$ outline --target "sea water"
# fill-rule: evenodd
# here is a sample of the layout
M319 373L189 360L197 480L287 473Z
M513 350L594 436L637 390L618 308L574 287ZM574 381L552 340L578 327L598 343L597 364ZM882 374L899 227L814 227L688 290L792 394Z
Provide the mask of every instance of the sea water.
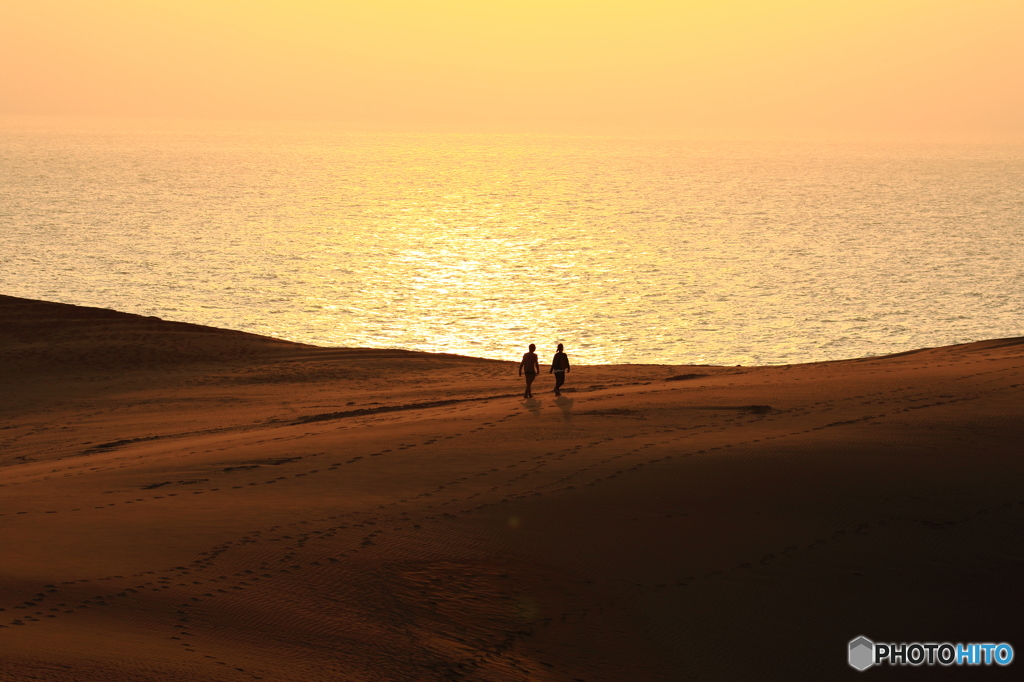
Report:
M517 360L531 341L548 357L560 341L579 363L776 364L870 356L1024 333L1024 147L1011 145L782 141L631 137L347 132L332 126L121 122L44 122L19 120L0 123L0 294L116 309L328 346L400 348Z

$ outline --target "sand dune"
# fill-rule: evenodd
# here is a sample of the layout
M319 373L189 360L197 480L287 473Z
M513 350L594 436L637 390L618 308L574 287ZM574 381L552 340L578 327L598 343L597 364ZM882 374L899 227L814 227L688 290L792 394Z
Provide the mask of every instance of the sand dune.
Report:
M0 680L437 680L500 681L823 680L858 675L846 664L846 642L861 634L879 641L1009 642L1024 652L1019 613L1024 583L1024 407L1024 339L1003 339L876 358L776 367L574 366L563 398L553 398L548 374L538 381L536 400L523 401L515 363L400 351L324 348L101 310L0 296ZM863 675L961 678L966 670L880 668ZM1005 680L1019 673L1020 661L985 673Z

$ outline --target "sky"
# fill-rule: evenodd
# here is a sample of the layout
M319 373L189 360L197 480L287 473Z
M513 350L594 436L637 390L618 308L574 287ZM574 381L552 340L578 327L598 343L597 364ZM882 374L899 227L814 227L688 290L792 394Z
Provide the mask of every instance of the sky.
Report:
M1023 135L1024 119L1024 0L725 0L654 2L647 0L344 0L328 1L120 0L0 0L0 116L75 116L328 121L411 129L608 129L789 128L898 131L927 130Z

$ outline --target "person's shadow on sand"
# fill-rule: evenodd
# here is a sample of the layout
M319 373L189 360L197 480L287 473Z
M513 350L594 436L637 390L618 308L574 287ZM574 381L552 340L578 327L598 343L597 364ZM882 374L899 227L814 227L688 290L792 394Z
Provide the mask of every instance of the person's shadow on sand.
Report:
M563 419L567 422L571 421L571 411L575 401L571 398L562 395L555 398L553 402L562 412Z
M535 398L521 400L521 404L535 416L539 416L542 405L540 400Z

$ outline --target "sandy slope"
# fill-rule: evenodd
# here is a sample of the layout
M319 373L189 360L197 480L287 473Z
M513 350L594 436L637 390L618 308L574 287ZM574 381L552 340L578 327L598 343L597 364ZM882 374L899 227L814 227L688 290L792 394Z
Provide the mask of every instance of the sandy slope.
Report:
M0 680L681 680L837 679L858 674L846 665L846 642L860 634L878 641L1010 641L1024 657L1020 607L1024 593L1024 407L1024 339L1006 339L863 360L763 368L632 366L575 367L566 384L574 390L556 401L543 374L534 401L522 401L514 363L396 351L326 349L118 313L0 296ZM863 675L962 678L967 671L872 669ZM985 675L1012 679L1024 661Z

